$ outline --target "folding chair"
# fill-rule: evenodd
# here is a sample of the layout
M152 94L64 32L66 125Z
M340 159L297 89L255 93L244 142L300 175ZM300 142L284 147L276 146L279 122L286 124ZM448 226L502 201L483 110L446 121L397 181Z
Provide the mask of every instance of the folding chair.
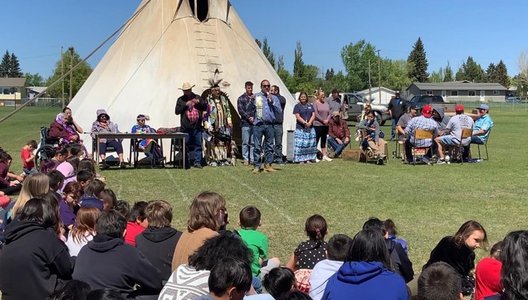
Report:
M464 149L463 140L468 139L466 138L471 138L472 134L472 128L462 128L462 130L460 138L460 143L452 148L451 155L451 157L460 162L463 163L463 155Z
M415 165L417 160L415 159L418 157L422 158L426 156L428 152L432 150L432 143L431 146L427 147L416 147L412 144L411 151L413 158L413 165ZM434 131L432 130L416 129L414 135L414 141L420 140L429 139L433 142L434 135Z
M482 145L485 149L486 154L486 158L484 158L484 160L488 160L489 159L488 152L487 144L490 138L491 133L491 129L490 127L486 141L482 144L476 144L478 148L478 159L482 159L481 155L480 146Z

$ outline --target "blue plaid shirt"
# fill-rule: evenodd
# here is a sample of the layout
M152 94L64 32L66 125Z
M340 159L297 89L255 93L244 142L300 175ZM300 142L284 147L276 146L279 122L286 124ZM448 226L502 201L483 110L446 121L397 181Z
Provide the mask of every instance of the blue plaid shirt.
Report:
M431 118L427 118L422 115L418 117L412 118L405 129L405 133L410 137L410 142L416 147L430 147L434 141L431 139L420 139L415 141L414 136L416 129L430 130L434 130L434 136L438 135L438 125L436 121Z

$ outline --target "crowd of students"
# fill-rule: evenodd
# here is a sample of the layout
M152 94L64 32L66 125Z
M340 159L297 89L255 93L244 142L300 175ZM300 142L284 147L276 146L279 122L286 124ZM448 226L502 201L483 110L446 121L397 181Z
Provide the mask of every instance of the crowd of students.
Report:
M290 259L283 264L279 259L269 255L269 239L265 232L260 231L261 213L257 207L250 205L243 208L238 215L240 227L227 230L228 220L226 200L216 192L202 192L195 197L190 206L187 227L181 231L171 227L173 215L171 204L161 200L135 202L131 208L127 201L119 200L92 171L80 170L75 179L65 184L63 174L56 170L48 174L31 173L23 180L20 194L17 199L4 206L2 213L2 248L0 252L0 288L3 299L194 299L347 299L457 299L470 295L477 299L527 299L526 274L528 247L528 231L509 232L504 241L493 245L490 256L480 261L475 270L475 250L488 244L486 229L474 220L466 221L455 234L442 238L433 250L420 275L416 274L408 257L409 246L406 241L396 235L396 226L392 220L368 219L354 238L340 233L327 239L329 229L326 219L320 215L308 216L304 228L308 239L294 248Z

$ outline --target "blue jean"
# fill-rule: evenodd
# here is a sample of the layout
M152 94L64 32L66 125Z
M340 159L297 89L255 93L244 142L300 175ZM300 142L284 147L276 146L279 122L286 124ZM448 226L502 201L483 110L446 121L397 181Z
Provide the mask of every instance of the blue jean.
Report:
M99 153L103 155L107 154L106 153L107 147L113 147L118 154L119 154L123 153L123 149L121 141L115 140L111 140L104 143L102 142L99 143Z
M274 151L274 156L273 161L277 163L282 163L283 161L282 147L283 129L283 125L282 123L280 124L275 124L273 125L274 135L274 144L275 142Z
M254 155L254 163L255 167L260 167L261 163L260 158L262 151L263 144L265 148L264 153L264 163L269 164L273 162L274 149L273 145L273 141L274 137L272 125L262 124L264 125L253 126ZM264 136L264 143L262 143L262 139Z
M188 138L186 140L186 166L189 167L191 158L190 156L192 152L195 167L196 165L202 165L202 137L203 131L196 129L190 129L183 131L188 134Z
M336 139L330 136L329 135L327 140L330 147L334 149L334 157L338 157L350 142L350 140L348 143L344 143L344 140L342 140L343 142L343 144L339 144L336 140Z
M254 145L252 135L253 130L252 126L243 126L242 129L242 155L244 160L253 162L253 155Z
M391 134L391 138L389 139L394 140L396 137L396 126L398 122L398 119L393 118L391 119L392 121Z

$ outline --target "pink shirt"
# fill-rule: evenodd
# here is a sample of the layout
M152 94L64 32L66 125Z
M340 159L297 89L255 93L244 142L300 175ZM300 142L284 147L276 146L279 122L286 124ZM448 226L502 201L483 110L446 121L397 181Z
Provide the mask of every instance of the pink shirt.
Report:
M329 104L325 101L326 102L322 103L317 100L313 102L313 105L316 117L313 125L316 126L328 126L324 124L322 122L326 120L330 120L330 108Z

